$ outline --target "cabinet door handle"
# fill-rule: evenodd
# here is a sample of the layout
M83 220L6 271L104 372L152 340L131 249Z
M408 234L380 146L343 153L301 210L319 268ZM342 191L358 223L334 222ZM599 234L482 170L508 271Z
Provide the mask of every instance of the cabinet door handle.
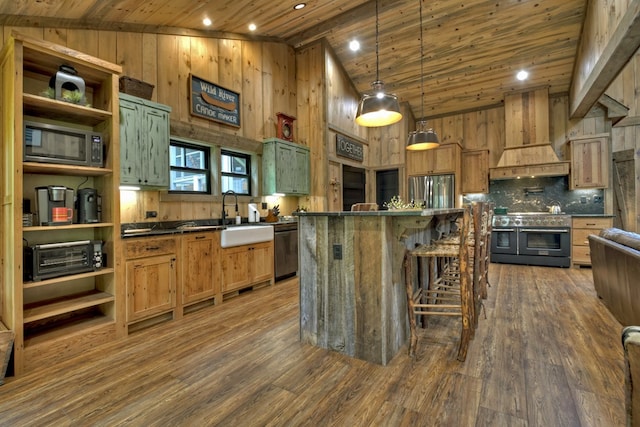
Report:
M151 251L158 250L161 248L158 246L150 246L146 248L147 251Z
M195 239L197 240L204 239L207 237L205 236L196 236Z
M594 226L597 224L593 223L586 223L587 226Z

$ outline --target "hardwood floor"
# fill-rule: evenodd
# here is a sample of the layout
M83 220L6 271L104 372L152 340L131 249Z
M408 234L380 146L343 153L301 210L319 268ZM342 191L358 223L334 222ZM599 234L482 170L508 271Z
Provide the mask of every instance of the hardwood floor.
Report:
M459 319L434 318L427 329L421 330L416 360L408 358L405 347L386 368L299 343L297 279L240 295L224 304L189 314L183 320L166 323L133 334L126 340L99 348L82 357L9 381L0 388L0 425L23 426L111 426L122 425L145 426L329 426L621 426L625 425L623 355L620 340L621 326L596 298L590 269L567 269L491 264L491 286L483 315L464 364L456 361Z

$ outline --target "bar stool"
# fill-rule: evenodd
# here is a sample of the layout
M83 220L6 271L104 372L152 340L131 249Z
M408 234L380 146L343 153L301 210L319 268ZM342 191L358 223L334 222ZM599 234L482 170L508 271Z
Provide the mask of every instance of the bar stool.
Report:
M486 298L486 291L488 263L489 259L487 249L487 239L486 234L488 230L486 212L490 203L482 202L471 202L471 218L467 235L467 244L469 248L469 267L473 285L474 315L474 326L477 327L479 315L483 307L482 300ZM457 232L433 242L436 245L460 245L460 233ZM456 258L453 258L448 269L443 271L442 275L456 278L459 270ZM483 286L485 290L483 299L482 292Z
M482 222L484 227L482 231L483 237L483 245L481 255L482 276L479 283L479 291L482 299L486 299L488 295L488 287L490 287L489 276L490 256L492 225L494 203L485 203Z
M467 243L471 214L471 207L467 205L464 209L459 231L459 244L425 244L405 253L404 262L405 280L410 330L409 355L414 358L417 342L417 327L416 316L461 316L462 324L457 360L465 361L469 343L473 336L475 328L474 301L473 282L471 278L469 262L469 247ZM414 281L412 265L413 258L428 258L430 267L429 272L429 283L425 285L420 276L418 280L418 288L414 291ZM436 272L437 259L449 259L448 263L443 270Z
M351 206L351 211L377 211L378 209L378 204L376 203L356 203Z

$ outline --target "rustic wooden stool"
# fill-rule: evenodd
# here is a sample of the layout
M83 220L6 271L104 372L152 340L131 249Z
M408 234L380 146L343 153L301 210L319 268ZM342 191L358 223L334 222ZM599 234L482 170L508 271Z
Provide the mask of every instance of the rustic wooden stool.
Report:
M414 357L417 344L417 327L416 316L426 316L430 315L445 316L459 316L462 320L461 335L457 358L461 361L465 361L469 343L473 336L475 327L473 282L471 278L469 263L468 229L470 225L471 207L467 206L464 210L459 232L459 244L429 244L421 245L410 251L406 252L404 260L405 276L410 332L409 355ZM414 291L414 280L412 268L412 258L428 258L430 266L429 283L425 285L420 276L418 280L418 288ZM440 258L457 259L456 273L452 270L435 273L436 267L436 261ZM452 269L452 260L447 268Z

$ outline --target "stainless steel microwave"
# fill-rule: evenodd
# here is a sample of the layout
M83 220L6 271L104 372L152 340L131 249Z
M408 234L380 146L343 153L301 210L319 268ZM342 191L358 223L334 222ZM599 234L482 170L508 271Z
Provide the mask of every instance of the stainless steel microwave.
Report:
M74 128L36 122L24 121L24 161L51 163L98 167L104 167L104 145L101 133Z

